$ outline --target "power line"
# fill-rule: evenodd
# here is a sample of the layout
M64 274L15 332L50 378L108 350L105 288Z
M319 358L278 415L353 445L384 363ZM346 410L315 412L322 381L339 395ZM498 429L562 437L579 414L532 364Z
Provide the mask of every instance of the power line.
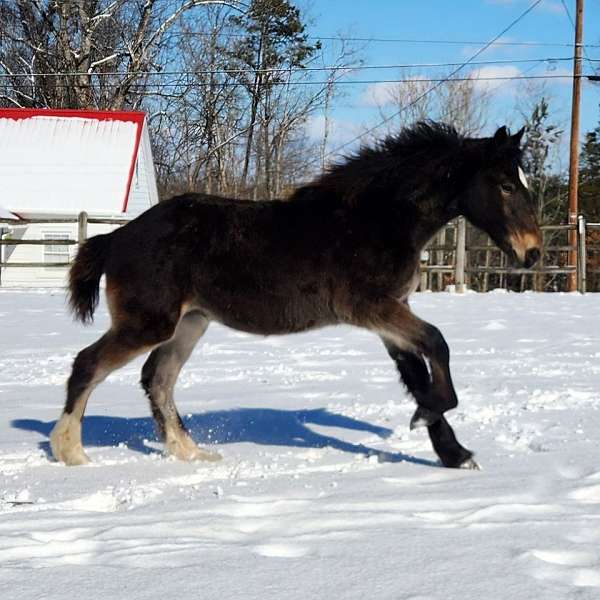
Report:
M448 81L462 69L473 61L486 50L491 46L540 4L543 0L536 0L523 12L497 35L489 41L466 61L453 71L444 79L438 82L410 103L356 137L325 154L326 158L338 153L362 138L398 116L413 106L423 98L437 89L444 83Z
M545 79L573 79L573 74L544 74L540 75L494 76L482 77L476 76L462 77L417 78L381 79L353 80L339 80L331 82L326 80L312 81L280 82L271 82L276 86L300 86L323 85L366 85L382 83L445 83L449 84L468 81L475 82L510 81ZM199 87L208 87L212 83L184 80L170 82L152 83L133 83L126 87L130 89L164 88ZM428 90L412 103L388 118L385 122L407 109L427 94L431 92L433 88ZM104 83L98 90L123 87L121 83ZM218 87L241 87L242 83L234 82L226 82L218 84ZM58 83L52 85L52 89L69 89L74 86L68 84ZM0 83L0 88L11 90L16 87L8 83ZM590 74L581 74L580 78L589 78ZM384 122L374 127L379 127Z
M480 46L486 44L486 41L463 40L427 39L405 38L356 37L338 36L329 35L325 36L311 35L306 38L307 40L324 41L345 41L381 43L420 44L457 45L469 45ZM570 48L573 44L566 42L545 42L531 41L527 42L509 41L496 41L495 46L532 47L565 47ZM225 38L243 38L248 36L245 34L240 34L220 32L180 31L182 32L174 32L170 35L181 36L191 36L210 37L215 36ZM586 47L591 48L600 48L600 44L587 44Z
M294 73L338 71L384 70L389 69L408 69L413 68L418 69L448 67L454 67L465 64L454 62L413 63L374 65L340 66L334 66L294 68L240 69L217 69L154 71L133 71L129 72L117 71L90 72L84 71L41 72L19 73L0 73L0 78L37 77L63 77L67 76L80 77L84 76L101 77L124 76L160 76L193 75L213 75L220 74L231 75L265 73ZM573 57L545 57L541 58L517 59L504 59L477 61L468 64L475 66L490 65L505 65L549 62L548 63L571 61ZM600 59L594 59L597 63Z
M572 26L575 32L576 26L574 20L567 5L564 0L561 0L561 2L567 17L570 22ZM582 48L585 55L587 61L590 66L594 66L590 63L598 61L590 59L585 46L586 45L582 45Z

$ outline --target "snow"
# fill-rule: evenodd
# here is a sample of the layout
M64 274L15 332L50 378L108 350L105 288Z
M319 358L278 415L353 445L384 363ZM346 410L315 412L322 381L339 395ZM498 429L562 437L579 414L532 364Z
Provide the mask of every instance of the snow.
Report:
M5 220L9 220L11 221L17 219L19 218L14 214L1 206L0 207L0 221Z
M77 214L84 209L93 214L118 214L122 212L132 163L136 149L136 135L142 124L130 118L126 120L102 120L61 115L33 116L23 119L3 118L0 111L0 185L7 208L20 214Z
M461 403L449 416L460 442L475 450L483 471L448 470L438 467L425 430L407 430L413 407L379 341L369 333L342 327L286 337L262 339L212 325L179 378L178 405L199 444L214 445L223 456L222 462L185 464L163 456L138 382L141 360L115 373L92 395L84 424L84 444L93 464L69 469L47 459L48 434L62 407L64 383L76 352L99 336L108 322L103 305L91 329L73 323L67 314L63 292L1 290L0 298L0 589L12 599L83 597L89 600L109 598L294 599L322 598L412 600L598 599L600 592L600 296L591 294L415 294L414 311L439 326L451 346L453 374Z

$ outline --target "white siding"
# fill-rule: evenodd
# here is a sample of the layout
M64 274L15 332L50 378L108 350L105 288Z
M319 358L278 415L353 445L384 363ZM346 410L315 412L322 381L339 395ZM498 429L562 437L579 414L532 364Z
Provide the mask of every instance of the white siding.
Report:
M143 212L158 201L154 168L151 146L146 124L144 124L137 157L135 169L131 185L127 209L126 214L132 216L136 216Z
M1 286L6 287L62 287L66 285L68 268L3 267L1 271ZM77 240L77 224L33 224L26 227L12 225L13 235L16 239L44 239L46 234L61 234L68 233L70 239ZM10 251L10 256L7 257L9 262L19 263L24 262L31 263L44 262L44 245L19 245L5 247L4 252L5 257ZM114 230L116 226L96 224L89 224L88 229L88 237ZM68 246L71 260L75 256L78 246Z

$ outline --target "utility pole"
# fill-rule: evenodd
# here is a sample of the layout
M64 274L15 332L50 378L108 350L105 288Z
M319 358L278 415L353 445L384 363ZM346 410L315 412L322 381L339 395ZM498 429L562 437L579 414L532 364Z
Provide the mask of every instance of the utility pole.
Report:
M573 79L570 149L569 174L569 198L568 223L574 227L569 232L569 245L571 249L568 254L568 265L577 267L577 246L578 192L579 150L580 112L582 61L583 19L584 0L576 0L576 12ZM577 291L577 272L569 274L568 291Z

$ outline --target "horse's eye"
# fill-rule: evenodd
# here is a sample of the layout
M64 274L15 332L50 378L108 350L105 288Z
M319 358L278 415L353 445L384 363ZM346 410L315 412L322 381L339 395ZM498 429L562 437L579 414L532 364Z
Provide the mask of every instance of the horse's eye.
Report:
M507 194L511 194L515 192L516 188L516 187L513 183L507 182L503 182L505 183L500 184L501 189L503 193Z

